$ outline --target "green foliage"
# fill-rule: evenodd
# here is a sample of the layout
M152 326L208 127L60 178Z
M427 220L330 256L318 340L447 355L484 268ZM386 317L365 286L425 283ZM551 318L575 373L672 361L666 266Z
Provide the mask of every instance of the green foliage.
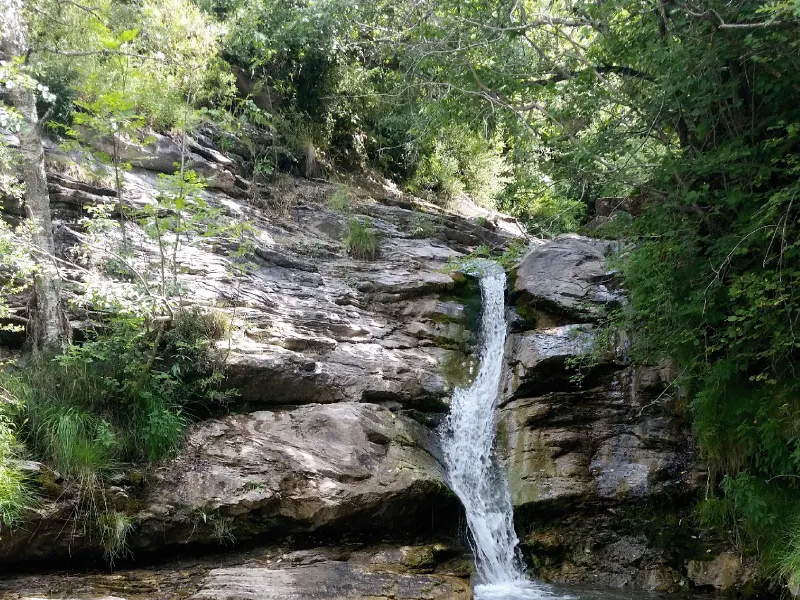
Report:
M421 212L414 212L410 222L410 232L413 237L419 239L430 238L435 236L441 231L442 227L436 223L432 217Z
M503 252L497 260L497 261L507 272L513 269L529 248L527 241L520 238L516 238L510 242L508 246Z
M408 187L414 191L427 191L433 194L435 200L445 205L462 195L466 195L482 206L493 207L496 199L503 191L508 182L510 168L503 154L502 138L498 136L488 139L473 133L465 126L456 125L441 130L437 139L431 141L430 149L425 152Z
M133 4L104 0L93 4L90 11L75 3L56 6L55 0L45 0L31 19L36 39L53 49L79 55L65 59L56 52L37 54L34 68L40 79L57 93L56 112L58 122L68 123L68 100L75 98L83 103L92 104L110 92L124 95L127 102L154 127L163 130L177 126L184 118L187 95L194 105L226 104L232 93L233 79L224 62L219 57L221 28L188 0L142 0Z
M378 256L380 252L380 246L378 237L368 218L364 218L363 222L354 216L348 219L343 239L345 246L349 255L359 260L375 260Z
M77 482L101 480L114 470L118 461L129 460L156 462L168 456L180 443L187 420L184 411L187 404L200 400L223 401L226 396L215 390L221 378L220 357L212 343L225 335L226 325L218 317L195 310L185 310L176 314L173 327L163 334L147 328L139 317L119 317L80 345L71 345L65 353L50 359L36 357L18 373L7 377L7 386L24 409L24 428L30 448L66 477Z
M10 400L5 389L0 386L0 538L4 528L13 528L21 521L25 511L34 504L25 477L12 461L17 454L18 449L15 434L15 426L11 417L7 412L6 403Z
M37 265L31 254L32 243L33 225L27 220L17 227L13 227L0 220L0 259L4 268L0 271L0 331L7 330L20 330L21 326L12 313L7 303L7 299L25 289L31 282L33 277L37 271Z
M88 535L98 535L109 561L127 552L126 539L133 526L128 517L107 509L107 482L125 462L156 463L172 455L181 443L192 405L224 402L233 392L220 390L222 356L213 343L226 335L228 323L218 315L196 309L185 309L175 314L171 327L164 332L164 322L148 324L142 318L125 314L117 316L79 345L70 345L64 353L53 357L32 356L20 371L3 374L0 383L4 398L13 401L22 438L31 453L64 476L67 486L78 500L74 519ZM0 505L7 521L14 522L23 506L31 505L18 473L4 462L0 482ZM8 420L0 420L0 451L13 443Z
M586 213L586 204L582 200L571 197L568 190L561 190L543 181L533 180L526 176L522 177L518 176L506 189L498 203L498 208L520 219L532 234L543 237L551 237L578 229Z
M231 226L222 218L223 212L222 208L213 207L207 202L202 193L206 186L204 181L193 170L185 169L181 164L179 171L171 175L160 174L157 202L146 205L142 210L139 221L147 233L157 241L159 252L159 260L157 266L161 297L174 296L181 297L181 290L179 286L179 253L184 244L196 242L198 238L220 236L230 232Z
M15 227L0 218L0 285L0 331L9 330L20 330L21 326L9 309L7 301L12 295L20 292L28 286L37 270L37 264L31 253L33 236L35 229L34 224L27 219ZM0 136L0 200L4 199L18 202L22 200L25 188L24 183L19 181L16 170L20 157L18 152L7 145L4 138ZM15 131L20 128L19 114L0 103L0 127ZM0 203L0 212L4 208Z
M445 272L450 272L459 271L465 273L471 273L476 270L481 268L481 264L487 260L494 261L507 271L511 271L527 249L527 244L525 240L521 239L514 239L502 253L498 249L494 250L489 245L480 245L468 254L449 258L447 264L444 268Z

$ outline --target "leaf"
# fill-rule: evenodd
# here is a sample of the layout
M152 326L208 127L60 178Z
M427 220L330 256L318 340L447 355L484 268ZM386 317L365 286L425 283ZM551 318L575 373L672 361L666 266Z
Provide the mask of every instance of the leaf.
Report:
M136 29L125 30L118 34L117 39L121 44L127 43L137 37L140 29Z

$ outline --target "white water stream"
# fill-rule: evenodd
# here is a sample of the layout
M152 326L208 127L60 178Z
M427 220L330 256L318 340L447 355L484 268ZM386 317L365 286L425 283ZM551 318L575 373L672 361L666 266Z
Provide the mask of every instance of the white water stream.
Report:
M457 388L454 392L450 412L441 429L442 451L449 484L465 508L471 546L474 553L477 573L475 600L515 600L554 597L549 587L530 581L527 577L517 548L518 540L514 528L513 511L507 479L503 470L496 461L493 450L496 430L495 415L502 369L507 327L505 319L504 295L506 279L504 269L489 260L475 263L475 274L479 276L483 303L483 310L480 337L480 365L477 377L468 388Z

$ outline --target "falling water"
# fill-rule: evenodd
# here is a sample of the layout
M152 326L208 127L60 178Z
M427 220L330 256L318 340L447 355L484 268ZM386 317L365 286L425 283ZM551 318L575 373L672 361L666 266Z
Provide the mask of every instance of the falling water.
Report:
M514 528L511 498L505 474L495 460L493 450L496 426L494 415L498 397L507 328L504 313L505 273L501 267L488 260L474 264L475 274L479 276L483 302L479 375L468 388L457 388L454 392L450 413L442 428L442 452L449 485L464 505L477 572L476 600L502 599L509 600L553 597L549 588L530 582L527 578L517 549L518 541Z

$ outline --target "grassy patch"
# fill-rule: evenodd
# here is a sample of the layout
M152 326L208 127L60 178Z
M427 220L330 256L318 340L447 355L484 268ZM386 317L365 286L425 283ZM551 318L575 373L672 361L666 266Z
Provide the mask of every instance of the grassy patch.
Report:
M72 530L100 541L108 562L127 553L126 539L133 527L130 517L110 509L108 478L119 472L121 463L156 463L172 455L181 444L189 418L187 409L192 403L224 401L230 394L219 391L222 360L213 343L224 337L230 324L217 313L188 308L175 314L170 324L151 323L129 316L119 316L80 345L69 346L60 356L32 356L20 371L0 375L0 387L15 409L20 436L31 454L64 476L65 492L76 501ZM28 501L19 475L4 460L0 462L0 514L4 523L13 523ZM1 454L8 454L14 437L10 435L11 420L0 421Z
M430 238L436 236L442 230L442 226L438 224L429 216L421 212L415 212L410 221L410 232L413 238L419 239Z
M343 240L349 255L359 260L374 260L378 257L380 248L379 242L376 234L374 230L370 225L370 221L365 218L363 223L356 218L350 218L347 223L344 238Z
M119 557L124 557L130 554L127 541L128 537L134 527L133 520L128 516L117 511L112 510L101 514L97 521L101 542L104 552L104 556L109 563L113 564L114 560Z
M33 502L23 474L13 463L12 459L17 449L13 423L3 412L3 399L0 397L0 533L3 529L15 527L20 521L24 512Z

